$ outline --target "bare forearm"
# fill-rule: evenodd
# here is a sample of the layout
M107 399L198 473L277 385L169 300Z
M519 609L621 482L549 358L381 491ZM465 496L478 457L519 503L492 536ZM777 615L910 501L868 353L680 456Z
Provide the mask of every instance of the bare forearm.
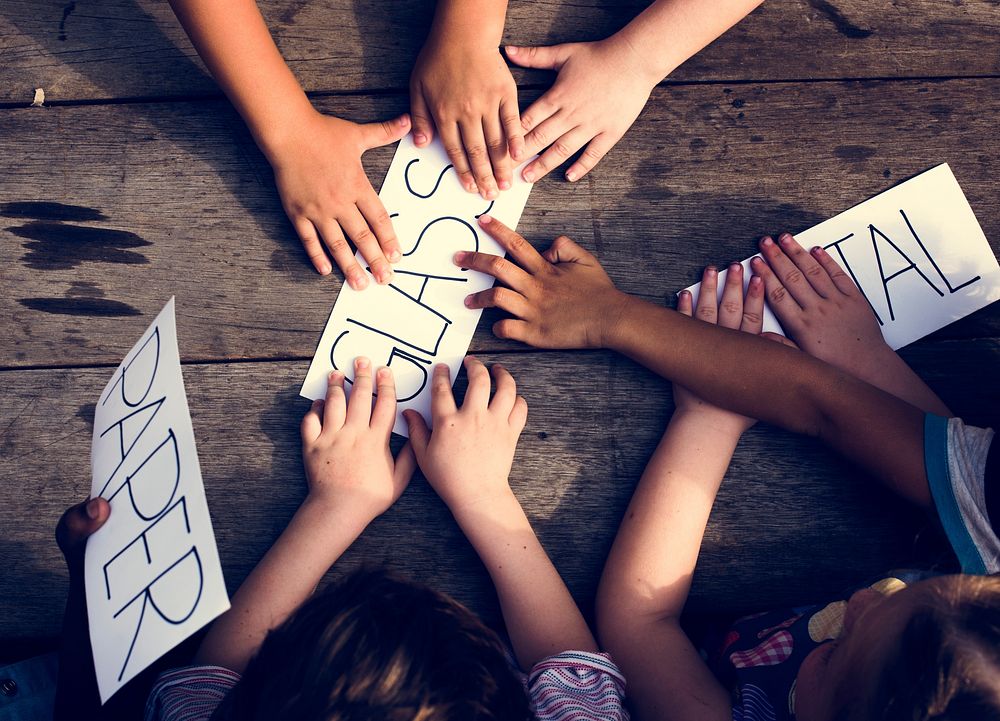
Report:
M878 476L887 486L920 505L929 506L930 497L923 465L923 413L915 407L852 376L796 350L759 337L703 323L629 296L622 306L621 320L607 339L607 346L619 351L657 373L683 385L709 403L801 433L817 437Z
M466 39L478 38L491 44L497 45L501 42L505 20L506 10L508 4L506 0L438 0L433 26L433 32L454 34L454 39Z
M254 0L170 0L171 6L201 57L218 83L246 122L259 146L270 159L297 118L312 111L311 104L278 50Z
M627 42L643 61L644 69L655 83L667 76L680 65L713 41L759 5L764 0L724 0L720 2L709 2L705 0L657 0L617 34L618 38Z
M223 666L239 672L243 671L269 631L281 624L307 599L327 571L364 529L367 522L345 508L332 508L307 498L285 530L241 586L233 598L231 609L216 621L200 647L197 656L197 663Z
M519 664L525 671L544 658L568 650L597 651L597 645L574 600L535 535L517 499L512 494L495 502L481 503L456 513L456 519L488 570L496 588L507 628Z

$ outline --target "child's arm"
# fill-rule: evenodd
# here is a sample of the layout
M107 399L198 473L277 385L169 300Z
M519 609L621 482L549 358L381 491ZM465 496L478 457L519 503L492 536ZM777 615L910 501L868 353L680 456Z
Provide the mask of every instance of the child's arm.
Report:
M711 406L675 383L674 394L676 409L662 440L648 464L624 516L603 573L596 600L598 630L602 646L613 655L626 676L633 709L638 719L710 720L731 718L729 696L715 679L680 626L679 619L686 602L705 527L718 490L740 435L754 420ZM759 277L750 282L744 304L742 289L742 267L737 265L728 273L720 304L716 305L716 272L706 269L696 314L699 319L758 335L761 330L764 289ZM691 294L684 290L678 301L679 312L691 316Z
M782 326L804 351L925 411L947 417L952 415L946 405L886 343L869 304L854 282L823 248L816 247L807 253L790 234L780 234L777 244L768 236L761 241L760 250L766 262L755 259L752 263L753 272L762 278L770 306Z
M344 375L337 371L331 372L325 401L316 401L302 421L303 454L310 493L285 530L235 594L231 609L216 621L200 647L196 660L199 664L221 666L241 673L270 630L281 624L313 591L323 575L374 518L388 509L403 492L416 465L409 446L404 447L394 462L388 444L395 415L395 394L391 370L382 367L377 374L377 401L372 409L372 370L367 359L359 359L355 368L355 379L349 404L345 402Z
M419 148L430 142L436 130L466 190L479 193L490 201L511 185L512 171L511 155L521 157L523 138L515 82L499 50L507 5L507 0L438 0L432 29L414 67L410 82L414 140Z
M715 39L759 5L763 0L727 0L712 2L704 0L657 0L618 33L602 41L571 43L547 47L506 47L508 57L517 65L558 71L558 76L552 88L528 108L521 118L526 132L524 157L549 147L541 157L525 167L523 174L527 181L538 180L585 146L582 154L566 173L568 181L576 181L592 169L629 129L643 108L653 88L677 67Z
M247 124L258 145L272 166L282 203L316 270L325 276L332 268L319 238L352 287L359 290L367 285L367 275L355 259L346 238L354 241L378 282L388 282L392 273L389 263L399 260L402 253L388 214L366 176L360 157L366 150L400 140L409 130L409 119L405 115L390 121L361 125L318 113L281 57L254 0L170 0L171 6L206 65Z
M485 565L495 585L510 638L519 664L525 669L550 656L568 650L597 651L596 643L578 608L533 531L508 482L516 444L527 417L527 403L517 395L514 379L499 365L492 366L497 389L490 400L490 374L482 363L470 356L464 361L469 381L463 406L456 408L447 365L438 365L434 370L432 390L433 433L416 411L404 411L417 461L429 483L447 505Z
M659 374L679 383L710 403L795 431L818 437L869 470L899 494L926 508L932 504L923 462L923 414L918 408L804 353L761 338L702 323L618 291L593 255L563 236L541 257L526 240L487 215L479 223L520 265L482 253L458 253L456 264L491 274L510 288L494 288L474 295L466 301L470 308L498 306L516 316L493 326L497 335L548 348L604 347L620 351Z

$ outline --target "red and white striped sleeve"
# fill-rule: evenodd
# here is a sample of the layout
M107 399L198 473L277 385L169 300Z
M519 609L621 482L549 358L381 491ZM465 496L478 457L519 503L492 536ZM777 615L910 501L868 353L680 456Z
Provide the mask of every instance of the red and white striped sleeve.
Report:
M148 698L144 715L145 721L207 721L226 695L241 678L239 674L229 669L217 666L189 666L168 671L160 675Z
M625 679L621 672L608 654L577 651L566 651L542 660L533 667L527 678L528 693L536 719L540 721L628 721L629 717L624 701Z

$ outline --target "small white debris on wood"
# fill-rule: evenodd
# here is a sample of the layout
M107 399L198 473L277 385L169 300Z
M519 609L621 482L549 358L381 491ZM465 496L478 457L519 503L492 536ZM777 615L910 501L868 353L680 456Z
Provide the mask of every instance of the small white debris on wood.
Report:
M34 107L44 107L45 95L43 88L34 88L34 97L31 106Z

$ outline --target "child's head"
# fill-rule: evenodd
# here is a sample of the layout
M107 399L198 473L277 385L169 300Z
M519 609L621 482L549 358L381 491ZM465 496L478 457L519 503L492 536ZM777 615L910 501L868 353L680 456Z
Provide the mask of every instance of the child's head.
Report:
M803 721L920 721L935 719L987 721L1000 718L1000 577L951 575L921 581L887 596L867 588L855 594L848 603L840 640L822 645L806 658L799 672L795 693L796 716Z
M242 677L212 717L218 720L283 719L337 721L486 721L529 719L529 706L523 686L508 664L505 648L497 636L463 606L437 591L376 571L356 572L305 603L290 619L269 634Z

